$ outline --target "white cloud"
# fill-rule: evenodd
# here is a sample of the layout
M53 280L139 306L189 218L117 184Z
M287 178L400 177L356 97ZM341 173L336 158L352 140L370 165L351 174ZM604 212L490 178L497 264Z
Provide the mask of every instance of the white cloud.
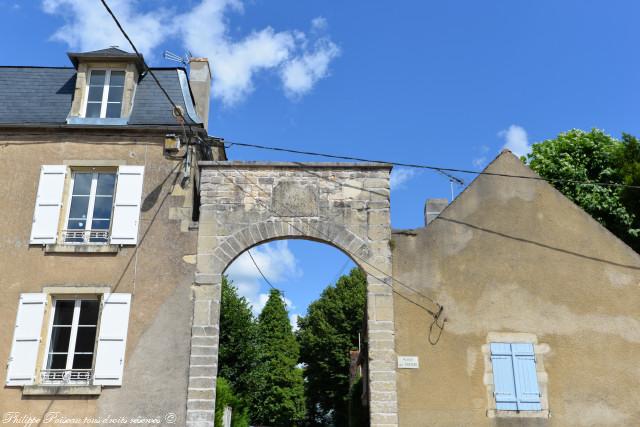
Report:
M327 38L323 38L316 41L313 50L304 52L303 54L288 61L284 65L281 72L281 76L286 93L291 97L295 97L303 95L309 92L318 81L328 75L329 65L333 59L339 55L340 51L337 45Z
M480 148L480 156L473 159L472 162L473 166L477 168L481 168L485 166L486 164L487 158L487 154L489 150L489 146L483 144Z
M397 168L393 168L391 173L390 180L390 190L397 190L403 188L405 183L411 179L416 175L416 171L413 169L399 167Z
M130 51L130 46L99 1L73 0L43 0L43 8L46 13L63 16L66 23L52 35L52 39L67 43L69 47L83 51L102 49L116 44L122 49ZM166 10L162 9L153 12L143 13L135 10L136 1L122 0L110 0L110 7L143 55L150 55L153 49L163 42L173 30L167 27L170 17Z
M278 282L302 276L302 272L293 253L289 249L286 240L267 244L250 250L257 265L271 283L276 287ZM246 251L238 257L229 267L226 272L237 288L240 295L245 297L251 305L255 315L259 314L268 300L269 294L262 291L264 280ZM291 300L285 297L285 304L290 311L296 307Z
M328 24L327 20L323 17L316 17L311 21L313 30L322 31L326 29L328 25Z
M505 141L503 148L512 151L517 156L523 156L531 151L531 146L529 143L526 130L522 127L514 124L507 129L503 130L498 133L498 137L503 138Z
M111 0L111 7L141 52L149 57L159 56L158 47L167 40L176 40L195 55L209 58L213 71L213 95L227 105L234 105L244 100L254 89L254 81L257 74L268 71L275 72L281 79L285 92L289 96L300 96L308 93L318 81L328 76L330 62L339 55L339 47L324 34L327 27L326 19L322 17L313 18L309 35L296 30L277 31L271 27L255 30L242 37L232 37L230 15L243 14L244 6L243 0L202 0L189 10L180 14L161 9L151 12L143 12L139 10L140 1ZM66 23L55 32L52 38L67 43L72 49L93 50L115 45L130 51L129 46L100 3L83 0L43 0L44 12L65 17Z

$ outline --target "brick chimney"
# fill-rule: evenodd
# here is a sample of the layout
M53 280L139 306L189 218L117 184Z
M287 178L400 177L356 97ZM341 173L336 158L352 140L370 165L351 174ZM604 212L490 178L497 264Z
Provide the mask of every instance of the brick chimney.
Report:
M194 98L196 112L203 121L205 129L208 129L209 108L211 88L211 72L208 59L206 58L191 58L190 63L190 73L189 77L191 90Z
M424 210L425 220L425 227L432 221L447 207L448 203L448 199L440 198L435 199L427 199Z

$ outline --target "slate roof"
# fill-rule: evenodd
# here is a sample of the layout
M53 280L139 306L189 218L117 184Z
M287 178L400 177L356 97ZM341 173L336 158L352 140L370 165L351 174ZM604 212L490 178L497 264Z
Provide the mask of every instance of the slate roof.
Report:
M22 67L2 66L0 70L0 124L65 124L70 110L75 88L76 70L72 68L32 67ZM146 74L139 80L134 99L133 108L127 125L178 125L172 114L172 107L150 75ZM151 68L175 103L187 111L178 73L183 68ZM192 107L193 101L187 87L187 101ZM197 123L186 115L190 124ZM104 51L97 51L104 56Z

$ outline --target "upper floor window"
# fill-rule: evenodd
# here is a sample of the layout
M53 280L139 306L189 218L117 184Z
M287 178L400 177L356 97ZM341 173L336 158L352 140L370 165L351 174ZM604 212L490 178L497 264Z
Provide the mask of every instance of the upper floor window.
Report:
M59 242L71 245L98 245L102 244L123 245L133 245L137 244L144 170L144 166L92 167L77 167L62 165L44 165L41 170L30 240L30 244L55 244Z
M121 118L125 78L125 71L107 69L105 70L91 70L89 74L87 92L87 97L85 109L85 117L90 118Z
M83 172L77 171L72 174L71 190L68 214L66 222L66 228L63 232L64 243L107 243L111 222L116 177L116 173L100 172Z

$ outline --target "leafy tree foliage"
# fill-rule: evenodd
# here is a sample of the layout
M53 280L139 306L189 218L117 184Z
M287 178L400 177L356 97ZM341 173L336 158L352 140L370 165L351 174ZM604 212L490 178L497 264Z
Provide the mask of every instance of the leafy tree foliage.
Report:
M215 427L223 427L223 416L225 407L232 407L231 427L249 427L249 419L244 401L234 394L232 387L226 379L218 377L216 384Z
M298 344L292 331L284 301L279 291L273 289L266 304L258 318L258 366L253 370L252 377L250 399L250 415L253 424L281 427L300 425L305 417L304 392L302 370L297 367L299 352Z
M219 364L219 376L228 380L234 391L242 398L246 398L250 391L250 375L257 363L257 352L256 348L257 334L257 328L249 303L245 298L238 295L236 287L223 276L221 295L220 332L218 364Z
M534 144L531 153L526 156L529 166L544 178L563 181L552 181L553 185L566 196L581 207L607 228L637 251L640 251L640 212L638 202L640 195L637 190L603 185L586 185L568 181L595 181L605 183L639 184L640 180L640 149L637 138L624 134L622 142L597 129L587 132L575 129L561 134L556 138Z
M358 335L362 327L366 297L366 276L360 269L354 268L349 275L342 276L334 286L330 286L324 290L319 299L310 304L306 316L298 319L299 330L297 335L301 350L300 359L305 365L305 394L307 401L308 424L314 426L324 425L347 426L349 422L349 382L350 350L358 347Z

